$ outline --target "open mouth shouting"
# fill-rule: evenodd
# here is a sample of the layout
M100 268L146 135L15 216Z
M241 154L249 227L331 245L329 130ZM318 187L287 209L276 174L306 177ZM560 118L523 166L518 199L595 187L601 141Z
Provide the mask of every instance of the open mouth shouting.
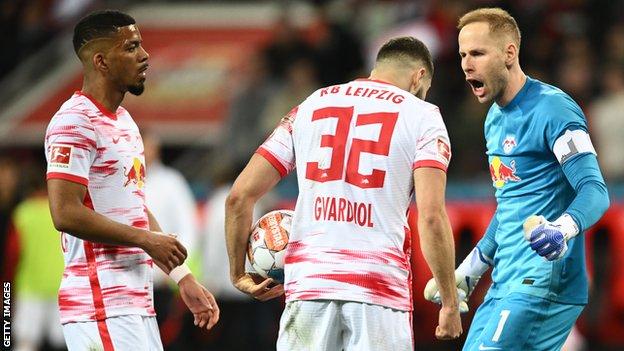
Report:
M483 98L485 95L485 87L483 82L477 79L471 78L467 78L466 80L472 88L473 94L479 98Z

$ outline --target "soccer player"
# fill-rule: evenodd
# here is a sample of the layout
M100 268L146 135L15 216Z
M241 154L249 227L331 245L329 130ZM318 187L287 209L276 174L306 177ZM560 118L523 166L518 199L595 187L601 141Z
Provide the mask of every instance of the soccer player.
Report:
M482 304L476 312L463 350L559 350L588 300L588 292L583 231L597 222L609 206L607 190L601 174L583 113L573 99L560 89L526 76L519 65L520 33L516 20L500 8L483 8L466 13L459 21L459 53L466 80L480 103L492 103L485 122L485 134L489 167L496 192L497 209L484 236L457 269L458 285L468 297L481 275L492 265L492 284ZM434 300L435 288L425 292L426 298ZM523 228L523 222L527 222L525 234Z
M421 41L411 37L401 37L389 41L379 50L371 77L319 89L285 116L271 135L259 148L235 182L226 202L226 231L231 280L238 289L262 301L286 294L286 306L281 318L277 350L413 350L411 314L412 306L410 259L411 236L407 222L407 212L412 193L416 194L419 218L418 225L423 252L441 289L442 302L436 336L441 339L457 338L462 332L453 270L454 254L452 234L445 208L446 171L451 154L447 132L438 108L423 100L431 84L433 65L429 51ZM274 285L271 279L259 280L244 270L245 253L250 232L253 204L296 166L299 192L285 259L285 285Z
M213 296L199 284L184 264L186 250L173 235L162 235L157 221L146 207L144 190L146 178L142 142L138 129L128 112L120 106L126 91L138 96L143 92L149 56L142 46L142 39L134 19L124 13L108 10L89 14L75 26L73 40L74 48L83 65L84 79L82 89L65 102L49 123L45 139L45 150L48 163L47 180L51 213L55 227L60 231L65 268L59 292L59 308L68 350L131 350L162 350L153 304L153 264L157 265L178 283L181 296L194 315L197 326L210 328L218 321L219 311Z

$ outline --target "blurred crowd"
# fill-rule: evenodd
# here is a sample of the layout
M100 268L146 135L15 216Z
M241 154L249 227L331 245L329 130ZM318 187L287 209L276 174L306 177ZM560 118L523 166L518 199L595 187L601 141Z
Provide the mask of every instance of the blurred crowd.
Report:
M5 50L5 54L0 56L0 80L11 74L22 63L52 40L58 33L72 27L77 19L96 4L96 0L11 0L0 2L0 44ZM29 74L43 74L46 68L42 67Z
M179 233L189 250L193 268L216 295L222 308L222 320L215 331L206 334L196 331L189 316L183 313L175 291L161 276L156 278L156 304L164 344L171 350L203 349L228 350L273 349L282 302L258 303L238 293L229 283L223 231L223 204L230 185L256 148L271 132L281 117L319 87L340 83L368 75L377 48L388 38L399 35L414 35L427 43L434 57L435 73L428 100L440 106L452 141L453 157L449 173L449 183L487 182L489 178L482 127L488 106L478 104L464 81L457 52L456 25L458 17L471 8L494 5L505 8L516 18L522 31L521 63L528 75L561 88L573 97L584 110L604 176L610 185L624 184L624 1L597 0L465 1L456 0L390 1L353 0L337 1L309 1L314 9L314 17L309 27L303 28L292 22L286 11L274 23L272 40L234 74L239 78L229 98L230 102L220 142L206 149L198 150L160 145L158 135L145 130L149 202L165 231ZM59 239L50 221L33 221L28 218L46 218L43 149L16 147L0 150L0 273L3 281L13 281L16 300L32 301L35 311L45 311L41 304L56 302L55 286L60 280L62 261ZM130 1L14 0L0 2L0 42L6 54L0 55L0 80L10 75L21 62L61 31L71 28L76 19L92 8L130 5ZM34 340L23 349L37 349L35 345L45 342L46 347L62 349L54 330L55 317L41 316L41 333L26 329L22 338ZM261 214L296 195L296 182L290 176L257 212ZM175 170L179 160L204 152L206 171ZM46 279L32 285L40 271L37 265L47 267ZM599 341L589 339L590 345L600 345ZM287 8L288 0L277 4Z
M274 41L258 54L244 73L247 77L233 94L230 112L226 122L226 135L217 153L221 158L226 153L233 163L242 164L271 131L279 119L301 100L319 87L341 83L354 78L368 76L376 49L388 38L399 35L414 35L425 41L434 55L435 73L428 100L440 106L453 144L453 160L448 179L460 181L487 178L485 150L482 126L488 106L478 104L466 85L459 63L455 26L458 17L468 9L478 6L496 5L508 9L518 21L522 31L521 62L528 75L559 87L571 95L585 111L604 175L608 182L624 182L624 153L620 152L624 145L624 120L617 115L624 103L624 1L558 0L531 1L396 1L386 10L376 14L360 10L364 4L371 5L372 1L346 1L349 10L332 5L319 6L312 26L304 30L298 28L285 16L276 21Z

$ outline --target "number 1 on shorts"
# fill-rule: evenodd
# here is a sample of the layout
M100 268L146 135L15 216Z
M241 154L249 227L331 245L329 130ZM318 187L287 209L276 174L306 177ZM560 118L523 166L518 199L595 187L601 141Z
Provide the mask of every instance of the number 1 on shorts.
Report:
M502 310L500 313L501 318L500 319L496 330L492 338L492 341L497 342L500 338L502 331L510 313L510 310Z

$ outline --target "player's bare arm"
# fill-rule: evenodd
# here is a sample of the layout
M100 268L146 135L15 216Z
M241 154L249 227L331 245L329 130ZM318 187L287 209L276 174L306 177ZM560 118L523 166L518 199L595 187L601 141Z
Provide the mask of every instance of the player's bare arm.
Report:
M83 202L87 193L87 189L84 185L60 179L51 179L47 181L51 214L56 229L88 241L141 248L154 259L157 264L161 265L169 271L185 261L187 254L186 249L174 238L170 236L160 235L113 221L85 206Z
M459 304L460 312L465 313L469 311L468 300L482 276L494 263L493 258L498 246L495 240L494 236L499 227L499 223L495 213L485 233L479 242L464 259L455 271L455 276L460 303ZM432 277L427 283L425 287L424 294L425 299L433 302L439 304L441 303L436 280Z
M461 335L462 329L459 311L454 269L455 262L454 245L450 224L446 213L444 200L446 181L446 173L440 169L423 167L414 170L414 181L418 214L418 230L423 254L439 287L442 305L439 316L439 325L436 329L436 337L440 339L454 339Z
M194 316L194 325L198 326L201 328L211 329L219 320L220 310L212 293L199 283L193 274L190 272L177 282L180 294L186 305ZM162 232L160 225L151 211L147 209L150 231L155 232ZM170 273L164 267L158 266L166 273ZM164 234L175 237L175 233L171 234Z
M148 208L146 210L148 217L149 230L152 232L158 233L175 238L178 236L174 233L162 233L162 230L158 222L155 217ZM161 270L167 274L168 274L173 270L169 268L161 263L162 262L155 261L155 263Z
M259 300L264 301L280 296L284 293L282 284L270 287L273 282L270 278L261 280L251 274L245 272L245 255L251 229L253 208L256 201L276 185L281 178L280 174L269 162L255 153L236 180L226 200L225 219L226 242L230 266L230 278L235 287L241 291L246 293Z

